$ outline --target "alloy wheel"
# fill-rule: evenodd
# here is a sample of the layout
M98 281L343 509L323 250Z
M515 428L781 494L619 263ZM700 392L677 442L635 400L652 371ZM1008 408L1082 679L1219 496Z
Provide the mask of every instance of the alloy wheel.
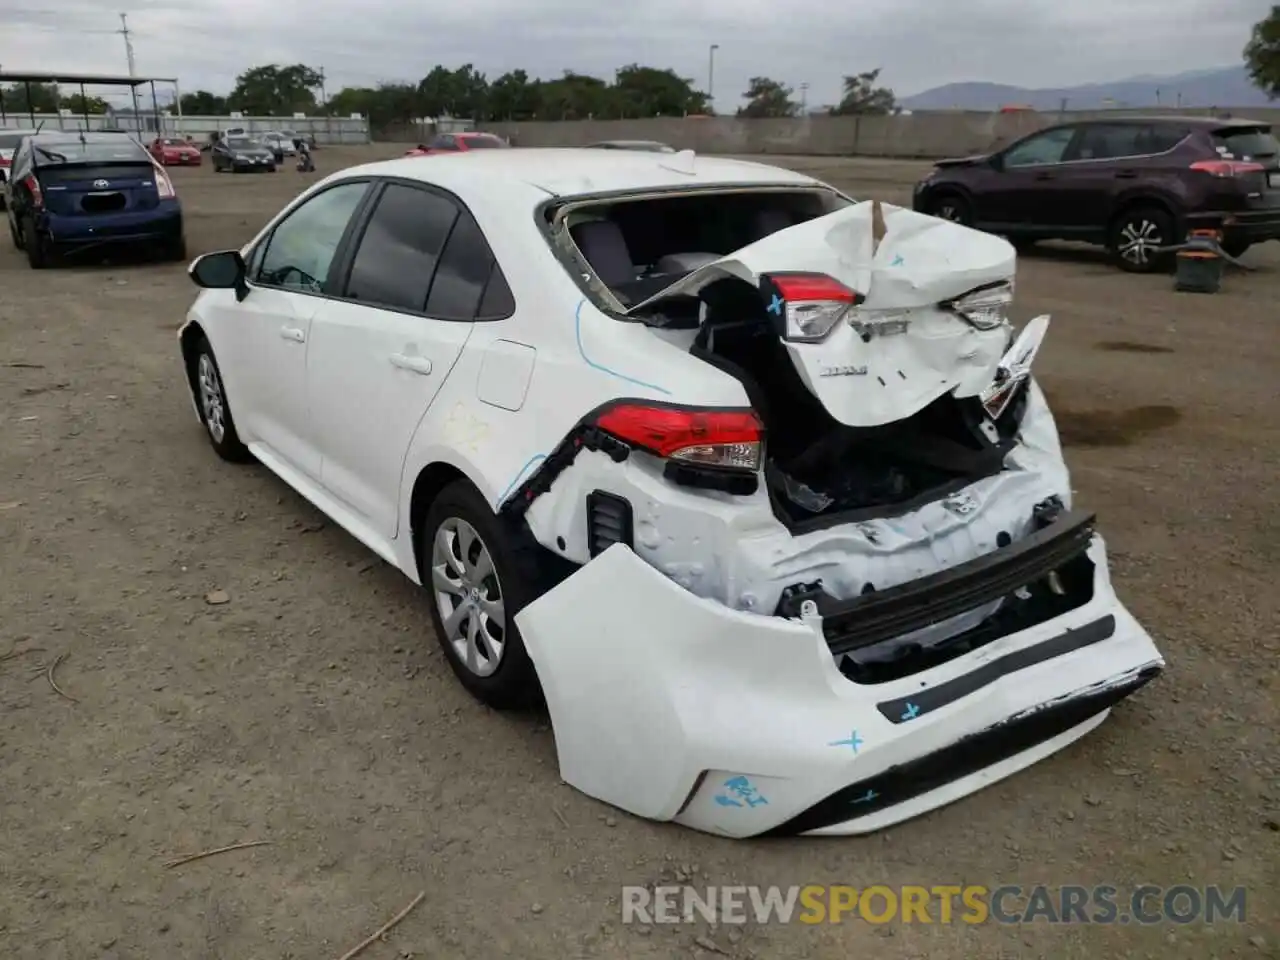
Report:
M201 355L198 362L197 375L201 404L209 434L215 443L221 443L226 435L225 414L225 404L221 385L216 368L210 355L206 353Z
M1147 266L1165 242L1158 224L1144 217L1139 217L1125 223L1119 234L1118 252L1123 259L1137 266Z
M440 524L432 544L431 581L442 626L458 661L477 677L491 676L500 666L505 648L506 628L503 594L490 550L473 526L460 518L450 517Z
M958 223L962 221L961 211L958 205L953 202L944 202L939 206L937 216L941 219Z

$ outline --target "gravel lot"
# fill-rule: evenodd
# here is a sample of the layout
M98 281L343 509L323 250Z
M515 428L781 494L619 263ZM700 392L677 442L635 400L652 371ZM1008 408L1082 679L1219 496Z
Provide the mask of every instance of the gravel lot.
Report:
M425 901L366 957L689 957L712 948L729 957L1245 957L1277 955L1280 795L1278 745L1280 622L1280 243L1246 255L1256 272L1232 274L1217 297L1175 294L1170 276L1124 276L1090 249L1052 248L1022 258L1018 318L1050 311L1055 321L1038 365L1063 430L1080 502L1100 513L1121 595L1161 643L1171 669L1072 749L967 800L872 838L735 843L633 819L562 786L545 718L500 715L475 704L454 681L429 631L426 598L261 467L235 468L216 459L194 419L180 369L175 333L195 293L180 265L101 265L33 272L5 238L0 254L0 657L0 746L0 955L9 958L337 959L424 890ZM866 925L637 928L620 924L620 887L679 875L699 884L1217 884L1249 886L1247 925L1071 926ZM403 147L320 150L318 175L213 176L208 168L173 173L187 212L191 255L240 245L286 201L323 172ZM783 161L865 195L904 203L920 165L793 158ZM269 844L167 869L165 859L251 839Z

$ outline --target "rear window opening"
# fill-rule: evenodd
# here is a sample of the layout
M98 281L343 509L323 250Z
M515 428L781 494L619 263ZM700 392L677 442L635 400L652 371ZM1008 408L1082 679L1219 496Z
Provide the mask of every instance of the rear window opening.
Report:
M1226 159L1245 161L1267 161L1276 159L1280 152L1280 143L1272 132L1270 126L1226 128L1215 131L1213 135L1214 145Z
M76 140L38 142L33 146L38 166L57 164L113 164L123 162L151 163L150 158L140 145L123 137L120 141L105 142L92 140L84 142Z
M798 374L756 288L741 280L730 278L713 283L700 293L706 316L689 352L740 380L766 429L765 481L776 517L795 532L900 513L957 492L981 478L1000 471L1014 431L991 439L981 430L985 415L978 397L959 399L947 393L910 417L875 427L850 428L833 419ZM1012 425L1021 419L1022 396L1001 420Z
M473 136L460 139L467 145L468 149L506 148L507 144L499 138L495 136Z
M640 303L699 267L780 230L841 209L851 202L831 191L807 189L705 191L576 205L566 215L568 234L575 251L624 308ZM686 307L692 310L696 324L697 300L689 297ZM667 303L666 309L679 309L677 304Z

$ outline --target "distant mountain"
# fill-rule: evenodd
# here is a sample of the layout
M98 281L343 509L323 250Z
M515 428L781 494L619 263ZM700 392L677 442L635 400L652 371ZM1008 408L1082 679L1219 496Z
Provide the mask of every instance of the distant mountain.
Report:
M1117 81L1057 89L1029 89L985 82L966 82L949 84L901 99L902 106L914 110L961 109L974 110L994 110L1006 105L1023 105L1044 111L1058 111L1065 100L1067 110L1105 109L1112 107L1147 108L1160 106L1209 107L1255 107L1280 106L1280 101L1272 101L1252 83L1243 66L1196 70L1168 76L1139 76Z

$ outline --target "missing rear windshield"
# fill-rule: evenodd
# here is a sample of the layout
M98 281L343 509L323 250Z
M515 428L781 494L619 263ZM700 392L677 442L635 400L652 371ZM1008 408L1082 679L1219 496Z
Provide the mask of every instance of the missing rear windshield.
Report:
M1227 159L1246 161L1267 160L1275 159L1280 152L1280 143L1268 127L1259 128L1225 129L1216 131L1213 136L1215 144Z
M588 287L604 286L624 310L653 296L698 268L772 234L848 206L852 202L828 189L759 188L749 189L652 194L637 198L608 198L595 203L573 204L564 219L568 229L557 234L557 243L589 270Z

